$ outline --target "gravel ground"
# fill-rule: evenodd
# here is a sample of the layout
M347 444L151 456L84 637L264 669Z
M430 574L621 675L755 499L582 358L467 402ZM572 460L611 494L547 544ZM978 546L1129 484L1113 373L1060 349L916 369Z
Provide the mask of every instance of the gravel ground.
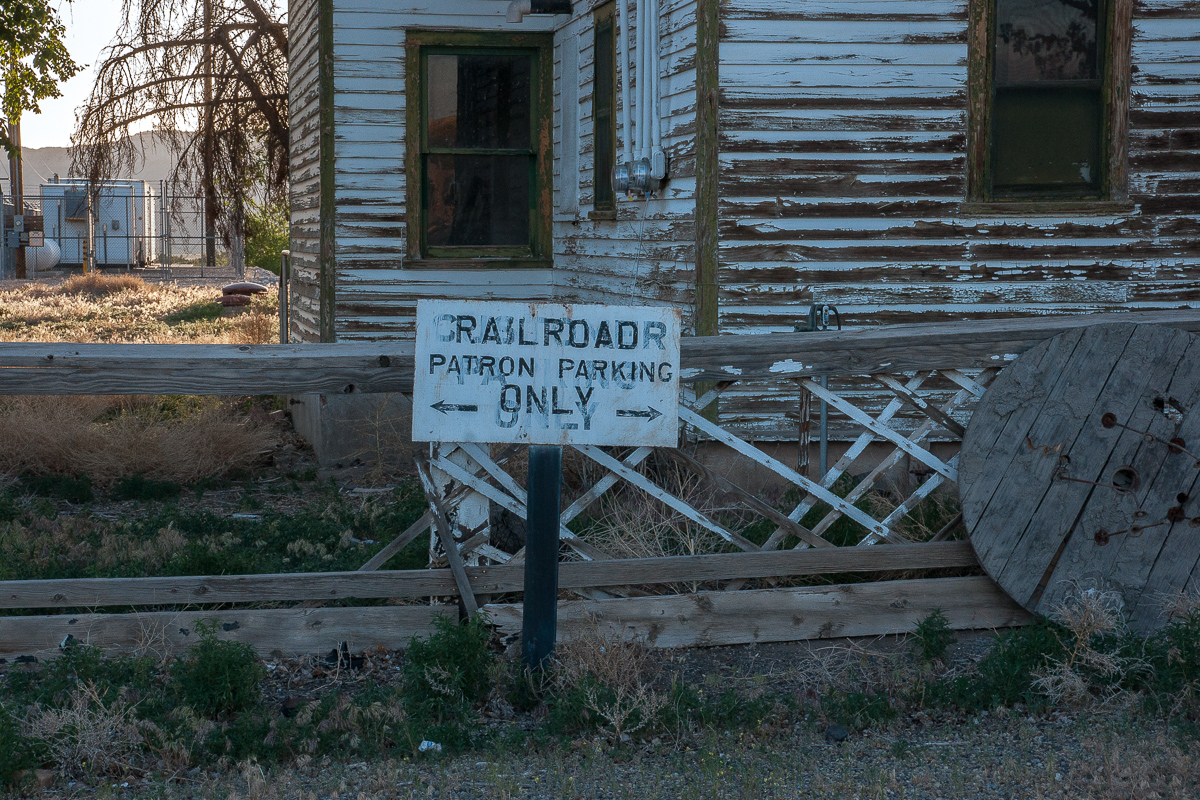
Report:
M47 798L148 798L210 800L384 800L390 798L441 798L445 800L552 800L582 798L598 800L670 800L750 798L921 800L1040 800L1050 798L1113 800L1200 799L1200 743L1141 713L1135 698L1125 702L1035 716L1016 708L974 715L918 710L879 727L851 733L845 741L833 742L817 713L770 721L754 731L697 731L614 747L600 737L561 741L517 734L538 727L531 714L484 712L497 744L461 755L427 754L369 761L327 758L271 767L245 763L211 771L198 769L166 779L162 775L70 783L60 777L36 796ZM701 649L662 653L662 668L698 685L799 692L814 682L864 681L910 664L905 636L872 639ZM330 657L272 660L263 689L270 708L286 709L288 702L314 700L329 691L353 691L356 684L390 685L398 679L400 655L380 652L347 670ZM952 673L986 653L990 635L968 632L953 648L944 669Z
M1200 796L1200 758L1194 743L1189 751L1177 745L1166 731L1145 727L1119 712L1092 712L1035 719L1008 714L922 724L910 721L853 736L841 745L827 742L819 731L803 723L756 738L742 733L707 737L694 748L664 742L644 748L609 750L595 742L578 742L567 748L477 752L453 758L346 763L329 760L271 770L249 763L221 773L195 772L168 783L147 780L77 784L40 793L47 798L119 797L274 800L383 800L387 798L502 799L596 798L628 800L790 798L945 800L964 798L1015 800L1053 798L1192 798Z

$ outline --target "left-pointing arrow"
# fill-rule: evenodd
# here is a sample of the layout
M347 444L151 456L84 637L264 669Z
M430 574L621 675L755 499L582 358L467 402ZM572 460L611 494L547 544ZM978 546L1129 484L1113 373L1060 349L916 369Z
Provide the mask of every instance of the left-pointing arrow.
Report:
M479 409L477 405L456 404L444 401L440 401L431 405L432 408L444 414L451 411L466 412L475 412Z

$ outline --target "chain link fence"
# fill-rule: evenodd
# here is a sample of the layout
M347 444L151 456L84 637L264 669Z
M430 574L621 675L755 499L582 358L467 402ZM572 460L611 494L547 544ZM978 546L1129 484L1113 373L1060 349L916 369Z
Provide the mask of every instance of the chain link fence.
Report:
M24 277L30 278L65 270L81 271L90 264L100 271L129 271L162 278L243 278L246 269L233 267L221 236L206 230L205 199L168 182L109 181L91 193L87 182L63 181L43 184L38 193L17 197L4 195L0 217L0 279L13 279L20 273L20 252L24 251Z

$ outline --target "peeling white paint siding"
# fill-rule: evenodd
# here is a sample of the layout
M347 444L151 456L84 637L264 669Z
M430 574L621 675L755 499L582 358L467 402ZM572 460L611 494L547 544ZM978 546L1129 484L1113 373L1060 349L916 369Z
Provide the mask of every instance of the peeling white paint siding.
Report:
M290 165L290 247L292 263L292 294L290 308L290 336L295 341L319 341L318 307L319 191L317 52L317 0L289 0L290 69L289 78L289 112L291 128Z
M962 213L966 170L968 5L962 0L722 0L720 54L720 331L744 333L791 330L813 300L837 305L847 326L1200 304L1200 204L1200 11L1191 0L1152 0L1135 3L1129 175L1132 210L1079 215L981 216ZM721 415L758 437L795 436L793 425L782 418L790 386L778 393L747 391L724 399Z
M672 176L661 199L621 203L618 221L588 220L593 200L592 151L592 2L577 2L572 17L528 16L519 26L504 23L506 4L495 0L334 0L337 287L335 324L339 340L412 337L416 299L446 297L532 299L589 302L659 301L680 304L689 315L694 271L694 76L695 22L694 0L662 0L662 19L664 144L672 158ZM405 183L405 29L555 31L553 270L409 270L402 265L406 234Z

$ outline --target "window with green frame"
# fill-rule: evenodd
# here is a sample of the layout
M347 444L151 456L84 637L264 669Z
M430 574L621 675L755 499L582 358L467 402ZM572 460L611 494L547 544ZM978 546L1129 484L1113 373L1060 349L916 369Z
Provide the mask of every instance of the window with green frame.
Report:
M552 40L546 35L462 32L407 32L407 76L406 155L409 265L470 266L484 261L507 265L545 265L549 261L551 209L551 100Z
M982 35L971 37L978 44L987 43L987 53L972 52L972 72L986 78L972 81L974 134L985 146L973 148L973 197L984 200L1104 200L1118 195L1124 172L1123 155L1126 124L1121 112L1127 105L1127 81L1116 81L1113 76L1128 73L1127 47L1115 46L1113 7L1130 5L1126 0L981 0L982 13L973 15Z
M593 121L594 139L593 156L594 212L609 212L615 219L616 199L611 177L616 158L616 46L615 3L609 2L596 8L594 15L593 44L594 60L593 93Z

